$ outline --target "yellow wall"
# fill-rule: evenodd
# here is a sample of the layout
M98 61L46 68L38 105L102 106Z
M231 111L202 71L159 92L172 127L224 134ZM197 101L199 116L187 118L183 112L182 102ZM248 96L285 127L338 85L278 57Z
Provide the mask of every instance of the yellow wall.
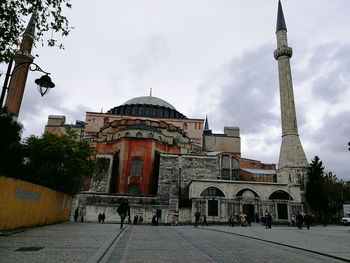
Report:
M48 188L23 181L11 178L0 176L0 231L13 229L30 226L49 224L69 220L70 210L72 201L72 197L68 195Z

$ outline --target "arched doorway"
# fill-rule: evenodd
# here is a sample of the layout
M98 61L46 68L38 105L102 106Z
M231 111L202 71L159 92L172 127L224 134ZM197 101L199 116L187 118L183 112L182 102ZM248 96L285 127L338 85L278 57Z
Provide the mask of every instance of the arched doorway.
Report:
M211 197L213 197L208 199L207 215L210 216L219 216L219 201L220 197L225 197L224 193L219 189L215 187L208 187L202 192L200 196Z
M250 222L254 222L255 220L255 214L256 210L255 209L256 199L259 197L257 193L254 191L250 189L242 189L235 195L239 197L242 203L242 211L245 215L246 213L247 218Z
M270 195L269 199L274 201L277 207L277 216L279 220L288 220L289 216L288 217L290 206L290 202L288 202L293 200L293 199L288 193L282 190L277 190Z

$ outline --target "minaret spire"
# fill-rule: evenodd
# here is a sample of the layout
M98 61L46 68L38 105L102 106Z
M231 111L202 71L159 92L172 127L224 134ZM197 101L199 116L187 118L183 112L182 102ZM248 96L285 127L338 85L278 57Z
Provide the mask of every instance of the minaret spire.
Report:
M276 33L281 30L286 30L287 32L287 29L284 17L282 6L280 0L279 0L278 7L277 21L276 28Z
M277 179L279 183L289 183L289 178L291 178L292 183L302 183L303 178L306 173L308 165L306 157L302 146L299 137L297 123L297 119L295 107L291 69L290 64L290 59L293 53L292 49L288 45L286 24L284 18L281 2L279 0L278 8L276 34L277 40L277 48L274 52L274 56L278 63L280 94L281 117L282 133L282 141L280 151L277 175Z
M208 131L209 129L208 116L206 115L205 123L204 127L204 131Z

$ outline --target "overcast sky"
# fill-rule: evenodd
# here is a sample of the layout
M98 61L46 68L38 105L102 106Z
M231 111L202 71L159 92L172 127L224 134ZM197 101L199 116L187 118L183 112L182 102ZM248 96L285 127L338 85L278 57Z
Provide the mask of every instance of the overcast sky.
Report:
M239 126L241 131L243 157L261 160L266 163L277 163L281 141L278 70L273 54L276 47L275 32L278 0L146 0L112 1L72 0L73 8L66 13L74 29L68 38L62 39L66 50L38 46L34 51L41 56L34 61L51 74L56 86L47 96L41 98L32 81L41 75L30 71L19 119L25 126L24 136L41 135L49 114L65 115L69 124L84 119L86 111L106 111L134 97L149 95L149 90L152 86L154 96L164 99L176 107L178 111L192 118L204 118L208 114L210 129L222 133L224 126ZM293 48L291 63L300 138L309 162L316 154L322 159L327 171L333 171L340 179L350 180L350 155L347 144L350 139L350 14L349 0L283 0L282 4L288 31L289 46Z

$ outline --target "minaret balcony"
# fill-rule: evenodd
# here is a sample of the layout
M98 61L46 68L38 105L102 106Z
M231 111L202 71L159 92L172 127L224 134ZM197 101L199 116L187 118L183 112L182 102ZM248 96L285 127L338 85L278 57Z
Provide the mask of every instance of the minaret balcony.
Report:
M293 54L293 52L292 48L286 46L282 46L284 47L278 48L274 51L274 56L277 61L279 57L284 56L288 56L286 57L291 58Z

